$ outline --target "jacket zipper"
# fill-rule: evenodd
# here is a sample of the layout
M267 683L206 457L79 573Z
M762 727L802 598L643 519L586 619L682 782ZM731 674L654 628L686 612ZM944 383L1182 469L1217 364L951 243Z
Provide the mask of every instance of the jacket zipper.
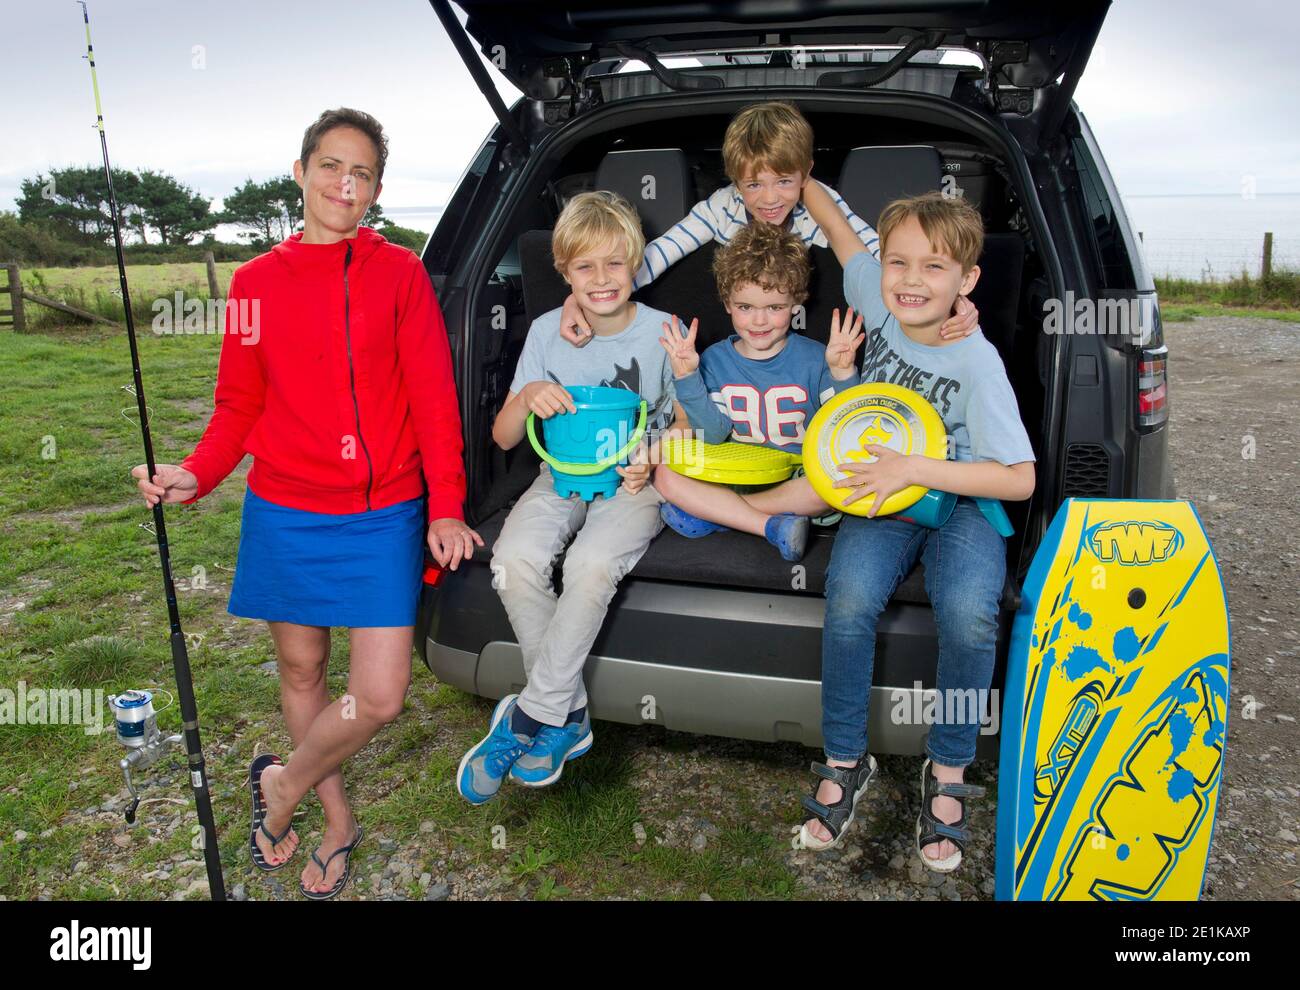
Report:
M343 276L345 296L345 335L346 339L351 391L358 439L367 462L368 476L365 496L367 512L371 510L370 494L373 483L373 464L362 432L356 387L350 330L350 302L348 274L352 253L352 246L349 242L346 248Z

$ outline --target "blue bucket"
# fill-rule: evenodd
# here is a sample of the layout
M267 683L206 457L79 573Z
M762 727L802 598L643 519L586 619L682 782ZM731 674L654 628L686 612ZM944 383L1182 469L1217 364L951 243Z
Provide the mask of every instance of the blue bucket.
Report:
M541 458L550 466L556 493L562 497L578 494L585 502L598 496L613 497L623 480L615 468L625 464L644 434L647 411L646 404L639 395L626 389L601 386L565 386L576 406L576 413L561 412L542 421L545 448L538 441L535 428L535 415L530 413L527 420L527 432L530 442Z
M897 513L892 517L929 528L939 529L949 520L957 501L957 495L929 488L919 501L910 507ZM1009 518L999 499L976 497L975 501L982 513L998 534L1004 537L1010 537L1014 531Z
M924 527L935 529L941 528L951 516L957 502L957 496L951 493L928 488L922 498L908 508L899 511L892 517Z

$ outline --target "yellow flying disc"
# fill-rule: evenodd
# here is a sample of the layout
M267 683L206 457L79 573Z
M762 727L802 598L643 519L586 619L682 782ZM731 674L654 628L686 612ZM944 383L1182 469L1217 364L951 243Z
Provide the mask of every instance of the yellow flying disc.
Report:
M910 389L886 383L868 383L848 389L836 395L818 410L807 429L803 447L804 470L814 489L832 508L855 515L866 515L877 497L872 494L846 505L843 500L853 493L853 488L834 488L835 482L848 476L837 465L874 461L875 457L865 452L864 447L877 445L902 453L945 459L947 448L946 432L940 416L926 400ZM923 486L911 486L887 497L876 515L888 515L910 507L926 493Z
M674 437L663 442L661 449L664 463L677 473L707 482L734 485L763 485L779 483L789 478L800 461L800 454L755 444L736 442L709 444L700 439Z

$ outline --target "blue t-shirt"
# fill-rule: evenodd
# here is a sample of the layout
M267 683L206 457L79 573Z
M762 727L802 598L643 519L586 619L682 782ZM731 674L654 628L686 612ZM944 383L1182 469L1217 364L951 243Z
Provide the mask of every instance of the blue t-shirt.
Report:
M835 381L825 360L825 347L797 333L790 333L780 352L765 360L746 359L736 349L737 334L706 349L700 357L700 370L676 381L677 394L694 428L703 430L705 442L718 443L728 440L750 443L796 452L801 449L808 421L832 394L859 383L855 374L845 381Z
M1007 465L1036 460L1019 414L1017 402L998 352L978 329L969 337L941 346L922 345L910 339L886 307L880 290L881 266L868 252L856 254L844 268L844 292L849 305L862 314L867 331L862 364L861 382L887 382L907 387L925 398L937 409L954 444L956 461L994 461Z
M640 395L647 403L647 430L660 431L672 423L675 394L671 365L660 341L663 324L672 318L667 314L637 302L633 320L624 330L609 336L594 336L584 347L576 347L559 335L561 308L540 315L530 327L510 388L510 392L519 393L529 382L551 380L563 386L604 386L624 388Z

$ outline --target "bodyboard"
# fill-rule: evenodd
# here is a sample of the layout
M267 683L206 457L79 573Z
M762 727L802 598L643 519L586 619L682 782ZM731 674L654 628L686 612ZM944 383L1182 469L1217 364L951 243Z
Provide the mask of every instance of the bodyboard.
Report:
M995 892L999 900L1093 899L1098 900L1196 899L1201 891L1212 835L1225 750L1229 678L1229 617L1220 571L1198 516L1189 501L1067 500L1059 509L1032 562L1012 630L1004 695L998 794Z

